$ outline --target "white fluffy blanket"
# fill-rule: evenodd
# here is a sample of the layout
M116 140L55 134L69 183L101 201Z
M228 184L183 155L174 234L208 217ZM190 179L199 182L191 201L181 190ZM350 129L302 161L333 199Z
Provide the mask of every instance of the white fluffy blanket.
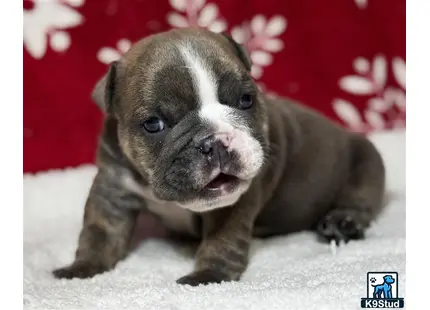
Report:
M82 220L84 202L96 170L92 165L63 171L56 171L24 176L24 309L181 309L185 310L234 309L258 310L293 309L360 309L360 298L366 297L366 272L371 271L397 271L399 275L399 295L403 298L405 283L405 132L379 133L371 137L383 155L388 171L388 188L391 193L391 200L385 212L368 232L366 240L347 244L334 251L330 246L318 243L312 233L302 233L270 239L266 241L254 240L250 264L240 282L196 287L180 286L174 283L176 279L192 270L194 260L179 247L166 240L153 238L144 240L136 250L112 271L87 280L56 280L51 275L51 270L72 261Z

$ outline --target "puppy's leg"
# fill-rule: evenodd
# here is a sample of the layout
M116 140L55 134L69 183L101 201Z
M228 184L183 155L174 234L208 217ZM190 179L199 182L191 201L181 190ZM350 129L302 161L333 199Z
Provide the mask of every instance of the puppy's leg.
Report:
M371 142L361 136L353 135L350 140L351 150L351 159L350 174L347 183L343 187L330 212L324 217L321 220L317 226L317 233L326 241L335 240L337 244L341 241L347 242L352 239L360 239L364 238L364 232L371 222L383 207L383 200L385 185L385 170L382 158Z
M225 281L238 280L248 265L249 246L252 239L252 233L254 220L260 210L259 197L255 197L256 190L250 189L240 200L235 206L222 209L203 214L203 227L205 236L196 254L196 264L195 269L192 273L177 280L178 284L188 284L194 286L201 284L218 283Z
M99 172L96 176L87 201L85 208L83 229L80 234L78 247L75 260L71 265L53 271L54 276L58 278L87 278L106 271L114 267L117 262L126 256L139 208L142 202L135 196L122 189L113 176L103 172Z

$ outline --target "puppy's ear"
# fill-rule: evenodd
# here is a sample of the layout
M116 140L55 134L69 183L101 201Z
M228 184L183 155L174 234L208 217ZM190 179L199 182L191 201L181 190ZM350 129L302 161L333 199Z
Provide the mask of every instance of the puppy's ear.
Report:
M229 42L233 47L235 49L236 53L239 58L244 64L247 70L250 71L251 69L252 63L250 59L249 53L246 48L242 45L236 42L227 32L223 32L222 34Z
M116 83L118 62L114 60L111 64L108 71L96 84L94 88L91 96L94 102L98 105L100 109L106 113L110 113L112 108L112 104L114 100L114 96Z

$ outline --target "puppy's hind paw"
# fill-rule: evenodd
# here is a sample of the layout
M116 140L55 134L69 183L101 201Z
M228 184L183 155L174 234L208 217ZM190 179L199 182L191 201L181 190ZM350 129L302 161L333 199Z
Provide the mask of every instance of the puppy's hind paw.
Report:
M347 210L334 210L328 214L319 222L317 226L316 231L321 240L330 243L333 239L338 246L341 241L346 243L351 240L363 239L364 237L365 225L359 221L358 217L354 213Z

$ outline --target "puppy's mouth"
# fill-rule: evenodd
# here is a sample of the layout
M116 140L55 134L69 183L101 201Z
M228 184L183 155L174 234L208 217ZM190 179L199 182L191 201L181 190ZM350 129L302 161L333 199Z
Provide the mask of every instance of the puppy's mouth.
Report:
M231 175L223 173L220 173L213 179L207 184L205 188L211 191L228 191L234 189L239 182L240 181L238 177Z

